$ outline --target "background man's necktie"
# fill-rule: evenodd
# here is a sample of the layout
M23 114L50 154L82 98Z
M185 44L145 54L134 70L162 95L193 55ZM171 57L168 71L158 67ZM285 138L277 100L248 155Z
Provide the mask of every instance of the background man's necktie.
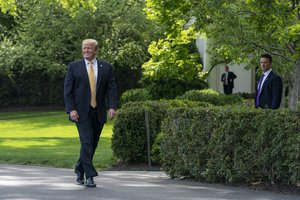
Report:
M90 104L94 109L97 105L96 100L96 84L95 75L93 67L93 62L88 62L88 74L90 86L91 92L91 100Z
M261 91L262 83L264 76L264 74L262 74L259 80L257 92L256 101L256 107L260 106L259 105L259 98Z

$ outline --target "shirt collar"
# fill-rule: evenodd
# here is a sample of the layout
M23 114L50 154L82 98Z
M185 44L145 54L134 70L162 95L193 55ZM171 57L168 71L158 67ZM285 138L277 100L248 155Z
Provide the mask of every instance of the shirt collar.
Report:
M97 61L96 58L95 58L91 61L94 65ZM84 59L87 66L88 64L90 61L89 61L86 59Z
M270 73L272 70L272 68L269 69L269 70L263 73L266 78Z

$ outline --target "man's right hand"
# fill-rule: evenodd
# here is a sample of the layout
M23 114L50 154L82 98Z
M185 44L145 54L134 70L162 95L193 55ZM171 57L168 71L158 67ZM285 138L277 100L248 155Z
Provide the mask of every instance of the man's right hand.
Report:
M75 110L74 110L69 113L71 120L72 120L76 122L78 122L79 116L78 117L78 112Z

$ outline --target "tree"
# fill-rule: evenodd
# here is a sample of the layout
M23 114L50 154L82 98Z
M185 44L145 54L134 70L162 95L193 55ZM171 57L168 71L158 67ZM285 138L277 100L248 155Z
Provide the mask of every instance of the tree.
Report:
M148 18L160 24L164 29L164 34L157 40L152 42L149 47L148 50L151 56L150 60L143 64L143 77L141 82L150 92L155 99L170 99L183 94L185 91L193 89L202 89L207 87L207 85L204 81L206 74L203 70L201 60L196 45L196 32L193 24L194 19L188 16L188 10L189 4L184 2L166 2L169 10L165 10L159 5L165 3L165 1L156 1L154 4L150 1L146 1L147 8L145 8ZM163 18L156 18L151 9L153 6L162 11L167 17ZM181 10L175 8L174 4L181 6Z
M158 19L155 15L159 12L153 13L151 8L162 9L161 4L165 3L165 1L146 1L147 8L145 9L149 18L163 25L165 29L164 37L151 43L148 49L151 56L151 59L143 65L144 73L145 76L151 76L157 79L165 77L183 80L203 79L205 74L203 73L200 58L195 44L196 32L193 25L193 19L187 16L189 4L183 1L167 2L165 6L168 6L168 10L161 10L161 14L165 14L165 17ZM181 10L175 9L175 4L180 6Z
M12 31L16 34L6 35L1 42L0 49L0 59L4 61L0 65L0 74L9 79L14 87L11 92L20 98L23 94L28 96L27 100L17 101L23 104L30 99L31 96L46 96L54 92L56 96L51 103L60 102L63 100L62 95L62 90L63 80L67 64L73 60L81 58L81 43L83 38L96 38L99 42L101 59L105 60L112 63L115 69L120 94L125 90L135 86L141 75L141 66L149 57L147 50L148 45L155 38L156 32L161 28L156 26L149 20L147 20L143 10L143 2L118 0L110 1L99 1L96 5L97 9L93 12L89 9L83 7L79 7L76 14L72 15L59 4L54 1L42 1L22 0L16 4L18 13L15 17L17 24ZM41 74L30 81L35 83L29 86L26 81L30 76L23 78L19 78L28 74L37 74ZM44 84L50 84L42 88L53 88L48 91L41 92L40 86ZM3 91L6 95L8 91ZM45 102L41 99L38 100Z
M285 82L289 84L289 108L295 109L299 99L300 87L300 51L299 47L300 41L300 4L298 0L282 1L263 0L259 1L249 0L167 0L163 1L155 0L147 0L147 8L148 16L162 23L169 19L169 21L177 21L183 18L179 13L185 13L184 17L195 17L196 18L195 27L199 34L204 34L209 38L213 38L214 42L212 48L213 58L217 58L212 62L215 66L217 63L233 61L237 63L243 62L247 62L251 64L258 62L258 56L263 52L268 52L275 55L277 61L274 65L279 72L284 76Z
M57 3L61 4L63 8L64 8L73 16L77 14L81 7L89 10L94 11L96 10L96 4L102 1L103 0L45 0L43 1L50 4L53 3ZM19 3L21 3L16 0L0 0L0 11L3 13L7 13L13 16L17 16L18 14L18 8L17 4Z
M195 39L196 35L193 28L184 29L184 22L178 22L178 33L175 38L169 37L171 36L166 36L166 39L160 39L157 41L151 43L148 50L151 56L151 59L143 65L144 72L144 76L151 76L157 79L166 77L175 79L186 80L201 79L203 76L202 70L202 66L200 62L200 57L196 49L195 44Z

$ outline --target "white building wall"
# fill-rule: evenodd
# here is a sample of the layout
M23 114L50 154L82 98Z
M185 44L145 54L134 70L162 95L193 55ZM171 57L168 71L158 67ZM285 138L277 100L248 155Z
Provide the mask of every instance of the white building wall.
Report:
M255 91L254 87L255 83L255 73L254 69L245 70L245 64L236 65L238 64L226 64L229 66L229 70L235 73L237 77L234 81L234 86L233 93L254 93ZM221 93L223 93L223 86L221 80L221 76L223 72L224 74L224 65L219 65L215 67L214 67L210 73L207 79L208 85L209 83L209 88L213 89ZM210 63L210 56L207 52L208 45L210 40L208 39L202 39L199 37L197 37L196 42L197 47L200 53L203 60L203 66L204 70L208 72L211 66Z

